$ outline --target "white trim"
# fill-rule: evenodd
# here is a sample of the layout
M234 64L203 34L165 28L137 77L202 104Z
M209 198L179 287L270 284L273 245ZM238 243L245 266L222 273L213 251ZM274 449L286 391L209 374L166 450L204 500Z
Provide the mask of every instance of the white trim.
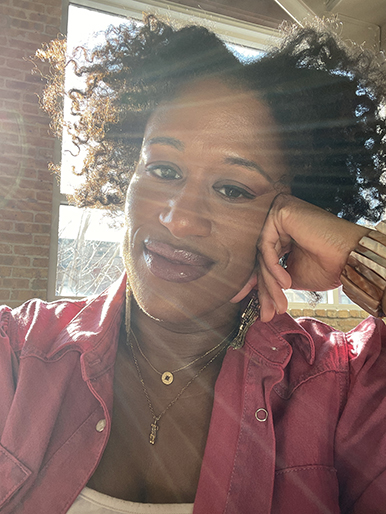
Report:
M321 2L316 13L302 0L275 0L276 3L290 16L298 23L302 26L309 19L319 17L336 18L336 26L340 36L345 40L350 40L359 45L363 45L374 50L379 51L381 47L381 28L377 25L373 23L369 23L343 14L339 11L340 0L332 0L329 2Z
M146 12L155 14L174 22L182 25L191 24L197 24L202 25L215 32L221 37L228 42L250 47L260 50L266 49L279 37L279 30L244 21L240 21L230 17L218 14L211 13L207 11L190 7L187 7L171 2L166 3L155 0L149 0L145 2L141 2L134 0L75 0L72 4L120 15L127 18L142 19L143 13Z
M290 16L300 25L303 26L303 22L309 18L316 18L316 13L310 8L301 0L275 0L276 3Z

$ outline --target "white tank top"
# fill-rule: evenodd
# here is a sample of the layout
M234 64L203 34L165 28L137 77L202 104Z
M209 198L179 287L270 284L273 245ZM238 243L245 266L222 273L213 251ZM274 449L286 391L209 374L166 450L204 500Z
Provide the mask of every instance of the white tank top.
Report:
M108 496L87 487L85 487L81 492L73 504L67 512L67 514L115 514L119 513L124 514L192 514L193 510L193 504L155 504L131 502Z

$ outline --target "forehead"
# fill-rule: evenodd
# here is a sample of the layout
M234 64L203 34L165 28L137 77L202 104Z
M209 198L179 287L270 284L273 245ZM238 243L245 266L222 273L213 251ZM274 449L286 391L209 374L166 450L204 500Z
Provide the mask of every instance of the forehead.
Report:
M229 144L233 143L250 145L256 143L257 140L266 143L272 143L275 138L276 126L269 109L254 93L243 88L231 87L218 80L202 80L183 88L175 98L158 106L150 118L145 131L145 139L167 135L191 142L200 138L204 141L218 142L225 141Z

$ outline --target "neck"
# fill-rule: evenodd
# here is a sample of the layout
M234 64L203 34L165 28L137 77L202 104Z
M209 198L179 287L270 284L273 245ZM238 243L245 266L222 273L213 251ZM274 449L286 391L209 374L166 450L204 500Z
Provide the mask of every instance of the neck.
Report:
M143 312L133 299L131 311L131 327L143 352L157 369L175 369L200 356L223 341L225 346L227 337L234 331L238 323L238 307L230 303L230 312L224 313L209 320L199 319L177 324L153 319ZM200 361L196 364L201 367L204 361Z

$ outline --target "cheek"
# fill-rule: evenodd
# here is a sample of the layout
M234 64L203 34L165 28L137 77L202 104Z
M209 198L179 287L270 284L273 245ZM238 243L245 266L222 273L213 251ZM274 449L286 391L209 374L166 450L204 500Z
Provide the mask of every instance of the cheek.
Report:
M221 219L222 231L224 235L224 241L227 241L226 246L232 249L232 253L243 256L247 258L256 253L256 245L273 199L270 197L262 200L240 212L234 213L233 215L225 216Z

